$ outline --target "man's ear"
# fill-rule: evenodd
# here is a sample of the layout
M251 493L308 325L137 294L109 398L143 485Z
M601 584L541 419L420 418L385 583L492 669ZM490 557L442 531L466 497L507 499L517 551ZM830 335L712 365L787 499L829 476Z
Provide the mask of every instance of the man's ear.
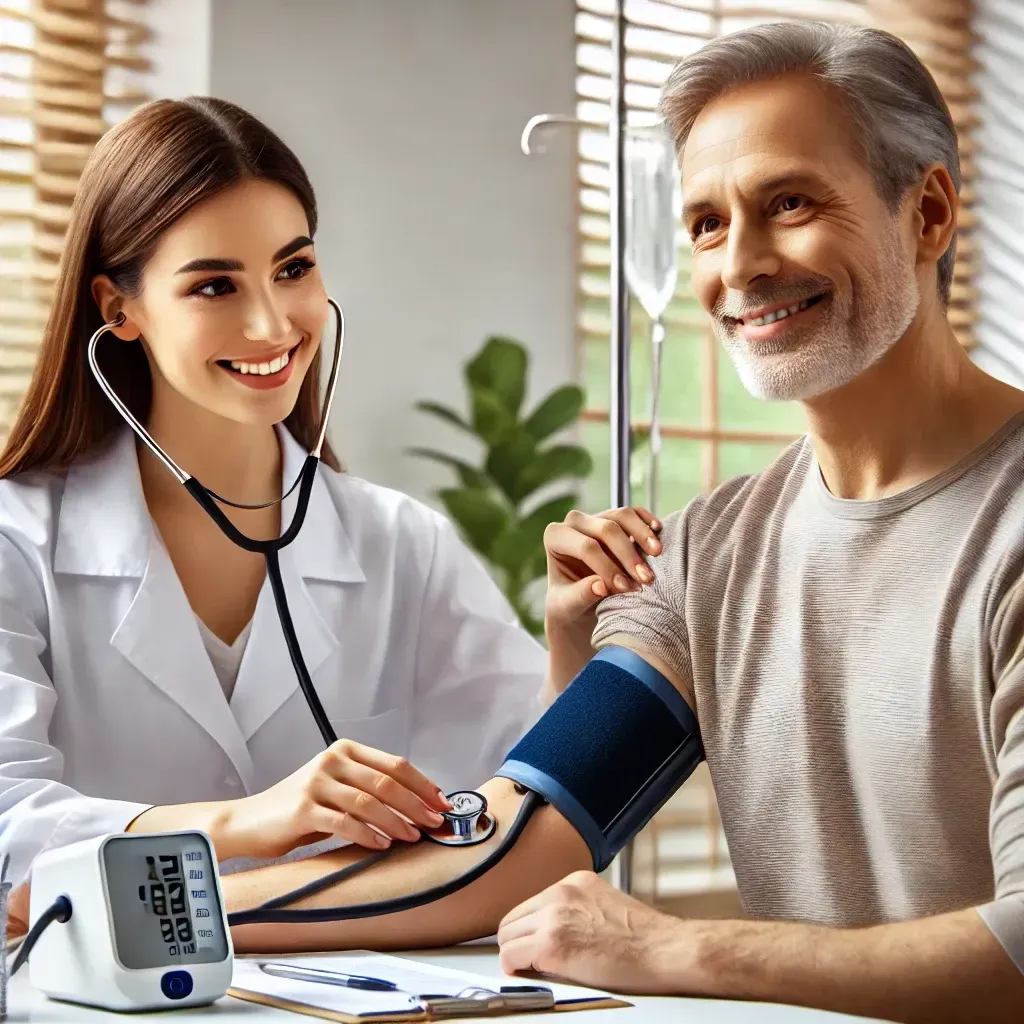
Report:
M918 254L918 261L922 263L937 262L948 248L956 231L960 200L949 172L942 164L934 164L927 168L921 184L916 191L914 217L915 238Z
M139 327L128 315L124 307L124 299L107 275L97 275L91 283L91 295L99 308L105 323L109 323L116 319L119 312L125 316L123 324L111 330L122 341L135 341L140 337L141 331Z

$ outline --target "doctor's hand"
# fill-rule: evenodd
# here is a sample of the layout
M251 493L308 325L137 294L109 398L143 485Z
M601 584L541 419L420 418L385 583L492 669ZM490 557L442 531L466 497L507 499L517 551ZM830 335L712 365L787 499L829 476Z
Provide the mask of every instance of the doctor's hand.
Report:
M688 991L696 984L694 944L686 933L690 923L664 914L619 891L591 872L575 872L508 913L499 925L500 965L505 972L535 971L559 976L583 985L630 993L661 994Z
M444 822L439 812L451 806L438 787L403 758L345 739L340 739L291 775L264 792L230 802L229 830L232 847L242 848L249 857L280 857L294 848L335 835L372 850L389 847L392 840L417 841L421 833L414 825L434 829Z
M593 655L591 639L596 623L596 607L602 599L614 593L626 593L654 581L654 574L645 557L660 555L662 548L658 535L662 523L643 507L624 507L592 515L572 510L563 522L550 524L545 531L544 542L547 556L548 582L545 605L545 628L550 654L549 674L545 685L546 701L558 695Z
M639 506L618 508L593 515L571 511L563 522L550 524L545 531L544 543L547 556L548 586L545 608L545 619L558 628L581 623L590 625L597 604L612 593L625 593L653 582L654 575L644 556L660 554L662 549L658 534L662 525L648 509Z
M6 936L8 941L22 936L28 931L30 914L30 886L28 881L11 890L8 896Z

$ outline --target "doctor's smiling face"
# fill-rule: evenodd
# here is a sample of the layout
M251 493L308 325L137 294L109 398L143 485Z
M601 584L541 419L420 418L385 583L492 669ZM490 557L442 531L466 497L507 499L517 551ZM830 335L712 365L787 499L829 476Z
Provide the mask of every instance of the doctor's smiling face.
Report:
M291 191L272 181L248 178L193 207L161 235L151 258L143 268L137 294L118 300L127 323L115 332L123 339L137 339L145 348L153 384L153 412L181 415L186 402L237 423L264 425L282 422L295 406L301 385L317 350L329 311L304 208ZM99 278L93 287L99 301L117 301L109 279Z
M0 476L37 468L63 467L127 428L92 372L88 357L92 337L97 336L96 359L109 386L172 455L217 441L235 465L266 466L274 428L280 423L307 452L321 443L321 336L326 328L333 341L335 323L313 251L319 216L314 188L296 155L272 129L239 106L212 96L148 102L111 128L95 145L83 170L67 228L50 313L29 387L0 458ZM328 467L341 469L326 437L319 452Z

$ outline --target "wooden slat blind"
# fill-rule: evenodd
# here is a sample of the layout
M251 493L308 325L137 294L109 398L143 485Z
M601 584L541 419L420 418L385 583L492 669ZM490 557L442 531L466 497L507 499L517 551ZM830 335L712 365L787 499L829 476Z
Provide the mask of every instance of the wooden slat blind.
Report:
M801 19L877 26L892 31L908 42L936 78L958 126L963 177L962 206L950 320L963 345L970 346L976 317L974 215L974 105L971 0L626 0L626 96L629 125L652 125L660 90L674 63L713 37L764 22ZM577 334L589 404L584 414L596 454L600 455L608 413L606 384L609 325L608 123L610 119L612 0L576 0L577 117L584 122L578 141L579 260ZM664 318L666 332L662 395L694 393L693 407L663 415L663 468L671 445L699 447L699 469L692 490L710 489L729 476L736 458L725 459L726 450L745 449L746 469L757 470L803 429L796 416L767 418L750 403L740 412L731 413L720 348L689 288L689 241L681 231L678 286ZM634 871L638 894L656 900L734 884L706 766L666 806L636 843ZM644 358L649 325L638 303L633 303L633 424L643 430L649 404ZM604 508L608 494L598 483L591 503Z
M112 122L146 97L129 78L132 72L146 71L148 62L139 49L150 37L139 13L141 0L0 0L0 443L5 438L31 374L48 309L78 177L95 142Z

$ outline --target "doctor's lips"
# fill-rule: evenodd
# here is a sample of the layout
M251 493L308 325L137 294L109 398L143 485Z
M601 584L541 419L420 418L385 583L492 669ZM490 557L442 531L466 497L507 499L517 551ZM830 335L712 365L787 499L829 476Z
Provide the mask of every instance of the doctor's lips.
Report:
M269 359L261 358L250 360L241 360L229 359L217 360L217 365L249 387L256 389L270 389L283 385L291 376L295 362L294 356L301 343Z

